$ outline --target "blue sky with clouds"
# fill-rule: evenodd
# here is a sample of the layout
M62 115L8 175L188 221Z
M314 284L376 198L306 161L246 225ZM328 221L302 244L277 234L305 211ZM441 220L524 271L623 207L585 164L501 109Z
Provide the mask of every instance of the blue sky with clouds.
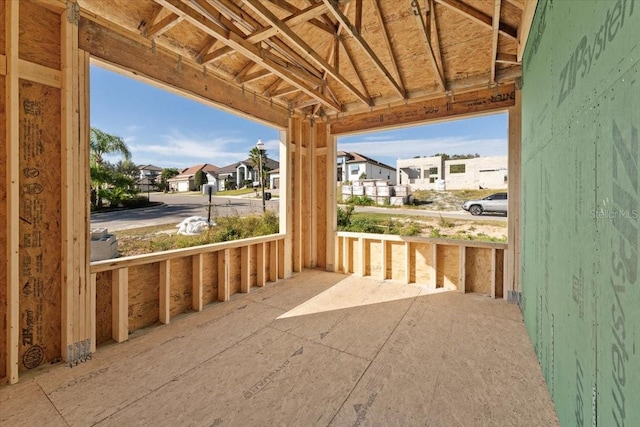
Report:
M260 137L265 143L269 157L278 159L278 130L211 107L95 66L91 66L91 125L109 133L121 136L129 146L136 164L152 164L162 167L185 168L196 164L207 163L222 166L247 158L249 151ZM507 114L499 114L468 119L340 138L337 145L340 150L354 151L393 166L397 158L406 158L431 155L440 152L452 154L477 153L484 156L507 154Z

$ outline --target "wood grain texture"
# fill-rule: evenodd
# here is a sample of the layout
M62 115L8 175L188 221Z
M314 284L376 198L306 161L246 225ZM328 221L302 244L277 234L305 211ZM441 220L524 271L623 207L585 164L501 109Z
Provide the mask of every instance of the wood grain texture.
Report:
M97 273L96 288L96 336L97 344L101 344L111 340L112 336L112 271Z
M203 304L206 305L211 303L217 301L218 289L217 260L218 253L207 253L203 255Z
M458 246L438 245L437 252L437 281L436 286L454 290L456 290L459 278L459 251Z
M152 264L130 267L129 270L129 329L132 331L155 324L159 319L159 263L152 263Z
M177 259L171 261L170 282L170 313L171 317L189 310L192 308L192 262L191 257L186 257Z
M19 57L24 60L32 62L40 65L58 70L61 68L61 36L60 15L28 1L20 1L20 21Z
M474 248L467 248L465 256L465 271L466 291L491 295L491 285L492 249Z

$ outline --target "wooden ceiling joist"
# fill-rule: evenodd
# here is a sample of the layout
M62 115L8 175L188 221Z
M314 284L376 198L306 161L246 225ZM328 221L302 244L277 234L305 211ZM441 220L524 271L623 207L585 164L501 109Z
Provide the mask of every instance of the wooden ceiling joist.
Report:
M278 88L281 84L283 82L281 78L276 78L276 80L265 89L262 93L262 95L269 97L270 97L272 92Z
M209 37L209 38L205 44L200 50L196 58L196 60L200 63L202 63L202 58L209 53L209 52L213 47L216 43L217 41L218 40L213 37Z
M324 23L315 18L308 21L308 22L318 28L330 34L335 34L336 28L333 24L329 19L325 19L327 23ZM292 14L300 13L300 9L285 0L269 0L269 2L281 9ZM327 16L326 14L322 14L323 18Z
M271 75L273 74L268 70L264 69L262 70L256 71L252 73L247 74L241 78L237 78L236 81L241 84L243 84L258 80Z
M272 91L270 95L271 97L276 98L300 91L300 89L296 87L292 86L285 86L287 87L282 87Z
M400 86L391 75L379 58L360 34L356 32L354 27L348 19L339 8L336 0L323 0L324 4L328 7L330 11L342 26L346 29L359 45L366 53L369 58L373 61L376 66L383 74L396 91L401 98L405 98L405 94Z
M493 28L492 41L491 60L490 65L491 69L490 84L495 83L496 63L498 47L499 30L500 18L501 4L501 0L494 0L494 11L492 21Z
M453 11L489 28L493 29L493 20L491 16L489 16L459 0L435 0L437 3L447 7ZM499 24L499 32L504 35L514 40L517 40L517 30L501 22Z
M340 74L310 46L282 21L277 18L276 16L257 0L245 0L245 5L252 10L279 32L280 35L285 38L297 48L303 51L319 66L327 73L359 99L366 105L370 105L370 99L359 91L348 81Z
M498 53L497 52L496 61L498 63L513 65L520 65L520 62L518 62L516 54Z

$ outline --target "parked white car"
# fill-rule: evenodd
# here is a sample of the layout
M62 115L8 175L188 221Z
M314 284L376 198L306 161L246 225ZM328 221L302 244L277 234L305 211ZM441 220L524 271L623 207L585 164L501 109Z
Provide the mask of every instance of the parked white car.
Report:
M502 213L507 213L508 203L507 193L496 193L479 200L465 201L462 205L462 209L468 211L473 215L480 215L485 212Z

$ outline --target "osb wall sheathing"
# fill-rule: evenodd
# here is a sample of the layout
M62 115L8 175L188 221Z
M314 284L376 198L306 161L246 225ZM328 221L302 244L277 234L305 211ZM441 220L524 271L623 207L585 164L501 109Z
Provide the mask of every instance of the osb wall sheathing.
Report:
M7 198L6 163L7 159L6 154L6 113L5 104L6 100L4 95L5 87L5 77L0 74L0 87L3 93L0 97L0 247L5 252L7 245L7 206L6 202ZM7 320L5 320L7 315L7 272L5 267L0 268L0 375L0 379L6 377L6 351L7 345L6 340ZM5 54L5 7L4 0L0 0L0 54ZM1 256L4 267L6 260L6 254L3 252Z
M365 275L370 275L379 279L384 271L386 275L386 267L382 263L382 254L384 242L377 241L373 240L366 241L365 247L368 256L367 258L369 262L366 263L365 270Z
M487 294L491 294L491 277L492 255L492 249L467 247L465 253L465 288L466 292L473 292Z
M203 254L203 304L208 304L218 300L218 278L217 274L218 254L214 252L215 253L207 253Z
M96 344L101 344L112 339L112 271L104 271L96 274Z
M19 89L20 154L19 158L20 184L19 264L20 290L19 304L20 316L20 338L19 347L20 369L31 369L43 363L60 357L61 331L61 231L59 225L61 221L61 147L60 140L61 106L60 90L36 83L20 80ZM20 19L29 19L21 12Z
M171 317L175 316L192 308L192 295L193 291L192 278L192 257L184 257L171 260L170 269L170 313Z
M411 260L412 272L411 281L420 284L427 284L431 282L432 268L433 264L432 255L432 245L427 243L411 243L411 249L410 253L412 258Z
M136 330L156 323L159 319L159 285L160 281L159 266L159 262L146 265L129 267L128 302L128 314L129 330Z
M61 68L60 48L61 44L61 34L60 15L27 1L20 1L19 42L19 58L58 70Z
M396 242L387 242L387 278L395 280L404 280L405 276L405 244Z
M436 278L436 286L451 289L457 289L459 276L459 246L438 245L436 267L437 265Z

